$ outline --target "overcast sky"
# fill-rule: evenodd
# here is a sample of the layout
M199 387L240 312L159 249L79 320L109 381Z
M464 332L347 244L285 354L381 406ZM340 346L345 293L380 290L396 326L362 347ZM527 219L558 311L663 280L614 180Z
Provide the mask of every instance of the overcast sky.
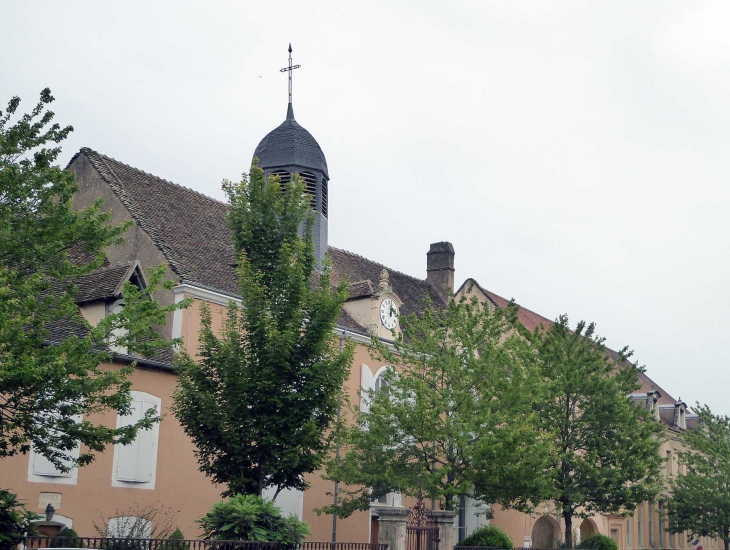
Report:
M730 285L730 185L730 2L715 2L575 2L417 1L387 2L97 2L5 1L0 12L0 102L18 94L29 111L44 86L53 90L57 120L76 129L64 147L64 164L82 146L222 200L221 179L237 179L249 166L257 142L285 119L287 45L294 47L294 107L297 120L315 136L327 157L330 174L330 244L364 256L423 279L429 243L450 240L456 249L456 285L473 276L483 286L549 318L568 313L572 322L594 320L611 347L631 346L651 377L675 398L708 403L715 413L730 414Z

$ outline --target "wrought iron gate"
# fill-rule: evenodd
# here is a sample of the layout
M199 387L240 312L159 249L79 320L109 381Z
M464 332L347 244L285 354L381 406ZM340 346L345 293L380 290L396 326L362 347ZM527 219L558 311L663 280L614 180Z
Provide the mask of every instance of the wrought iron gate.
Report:
M417 502L410 510L407 521L406 530L406 550L438 550L439 536L439 528L432 520L429 513L426 509L422 497Z

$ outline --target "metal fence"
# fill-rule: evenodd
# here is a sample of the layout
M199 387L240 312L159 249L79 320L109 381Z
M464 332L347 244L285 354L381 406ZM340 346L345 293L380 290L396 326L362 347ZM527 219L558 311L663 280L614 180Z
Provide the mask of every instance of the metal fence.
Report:
M74 548L94 550L387 550L388 544L355 543L341 542L336 543L326 542L304 542L298 545L273 542L235 541L205 540L179 540L157 539L125 538L75 537L30 537L25 539L21 547L29 550L51 548Z
M455 546L453 550L507 550L499 547L477 546ZM540 548L534 548L516 547L511 550L556 550L553 548L548 549Z

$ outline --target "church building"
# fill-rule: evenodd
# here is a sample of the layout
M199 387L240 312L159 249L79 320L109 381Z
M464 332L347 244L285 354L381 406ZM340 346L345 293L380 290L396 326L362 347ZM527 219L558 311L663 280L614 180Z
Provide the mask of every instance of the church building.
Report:
M121 287L127 279L143 286L145 269L164 264L175 287L156 296L161 303L174 303L190 297L194 305L174 313L161 331L166 338L183 338L185 350L197 355L201 304L210 306L214 326L220 326L230 300L239 300L235 256L226 219L228 205L88 148L82 148L67 165L76 175L80 187L73 203L85 208L101 197L115 224L133 219L124 242L108 249L106 265L88 277L77 299L80 310L91 325L119 306ZM193 445L169 410L176 377L171 352L149 359L131 357L121 348L108 369L137 362L132 376L134 407L131 417L108 414L93 419L113 427L130 423L151 407L162 413L163 419L153 430L141 432L133 445L110 447L88 466L63 474L35 452L3 459L0 469L0 486L17 493L30 509L42 514L50 502L55 510L52 520L40 522L51 531L69 525L81 536L97 536L93 526L103 518L125 517L130 511L157 504L179 510L177 522L187 539L201 536L196 520L203 516L223 492L198 471ZM360 404L360 389L375 389L388 366L370 357L367 347L373 334L387 341L398 328L398 315L421 313L425 296L434 304L446 304L452 290L457 296L472 295L501 309L509 301L482 287L474 277L457 278L455 246L448 242L407 244L424 250L424 272L404 274L356 253L331 246L338 236L328 234L328 199L330 176L325 155L314 137L298 123L290 100L284 121L262 139L255 151L250 152L267 174L279 176L284 183L296 172L302 177L316 215L313 234L318 264L328 255L332 263L334 282L348 276L351 288L333 336L349 339L357 345L346 388L351 403ZM660 527L655 505L647 502L633 518L606 516L592 518L575 527L583 537L598 532L614 537L621 550L639 548L685 548L680 536L670 540ZM562 539L562 521L549 506L532 515L495 509L494 523L507 531L517 546L551 548ZM307 476L311 487L306 492L284 491L276 500L283 509L310 523L313 533L309 540L330 541L333 517L314 513L314 509L331 503L332 484L315 474ZM662 448L676 472L677 437L672 437L697 421L682 404L643 374L641 391L633 397L665 423L670 436ZM358 512L338 523L338 541L365 542L372 538L372 512ZM460 541L477 527L487 523L481 505L464 496L457 515L455 539ZM528 330L551 321L523 307L518 314ZM406 506L412 504L394 493L373 504L379 506Z

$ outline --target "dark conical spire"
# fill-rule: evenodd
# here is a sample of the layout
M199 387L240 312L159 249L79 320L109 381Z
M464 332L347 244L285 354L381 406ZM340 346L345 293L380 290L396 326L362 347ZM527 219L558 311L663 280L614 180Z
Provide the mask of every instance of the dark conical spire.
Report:
M293 111L293 107L292 103L288 103L287 113L286 120L295 120L294 114Z

